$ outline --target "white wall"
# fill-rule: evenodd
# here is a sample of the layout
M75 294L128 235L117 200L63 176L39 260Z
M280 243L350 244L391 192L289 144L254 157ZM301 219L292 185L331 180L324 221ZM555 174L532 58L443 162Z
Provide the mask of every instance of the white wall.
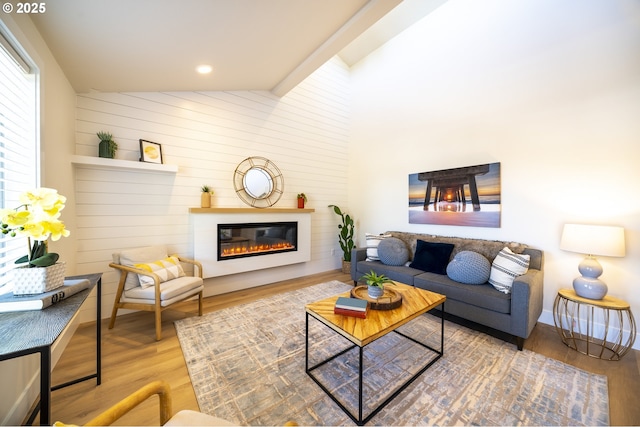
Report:
M357 219L359 243L364 243L364 233L396 229L438 234L524 242L545 251L545 288L543 321L553 323L550 313L557 289L569 287L583 255L561 251L558 246L563 224L569 222L618 225L626 228L626 258L600 258L610 295L628 300L636 318L640 318L640 296L635 278L640 277L640 200L638 196L640 148L640 2L629 0L484 0L451 0L352 68L353 114L353 135L351 142L349 208ZM407 176L412 173L485 163L501 162L503 221L500 229L408 224L407 208Z
M58 252L67 263L67 274L75 274L75 257L76 253L74 217L75 213L72 172L68 166L68 156L74 152L75 104L75 93L43 40L27 15L11 14L1 14L2 22L27 52L40 71L40 102L41 185L54 188L67 197L67 204L62 217L73 235L50 244L51 252ZM0 362L0 377L5 385L12 386L0 388L0 425L19 425L39 393L39 360L37 356L28 356L23 358Z
M126 248L155 244L167 244L172 252L193 256L193 241L190 228L189 207L200 207L200 187L206 183L214 189L213 207L247 207L235 193L233 179L235 168L248 156L262 156L272 160L284 175L284 193L275 208L297 207L296 195L302 191L310 198L306 207L317 210L311 215L312 241L310 262L205 280L205 295L212 295L337 268L340 264L337 230L338 217L326 205L347 203L349 117L348 69L337 59L328 63L282 99L265 92L96 93L77 95L76 155L97 156L97 131L110 131L120 147L115 158L138 161L140 138L162 144L164 163L179 166L178 174L172 175L76 168L76 180L78 259L77 269L80 273L103 272L103 314L110 315L118 278L117 273L108 267L113 252ZM88 312L86 319L90 320L94 313ZM336 256L331 256L331 248L336 249Z

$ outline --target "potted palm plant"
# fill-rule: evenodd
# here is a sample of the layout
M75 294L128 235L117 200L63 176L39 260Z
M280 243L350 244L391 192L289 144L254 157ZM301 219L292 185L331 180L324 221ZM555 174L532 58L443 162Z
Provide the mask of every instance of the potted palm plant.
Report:
M342 273L349 273L351 268L351 252L355 245L353 240L355 227L353 218L349 214L343 213L339 207L335 205L330 205L327 207L333 208L334 212L341 217L343 223L338 225L339 232L338 236L340 245L343 252L342 269Z
M393 283L393 281L383 274L378 275L372 270L368 273L367 273L360 277L359 281L366 283L368 288L367 287L368 297L376 299L380 297L384 294L384 285L387 283Z

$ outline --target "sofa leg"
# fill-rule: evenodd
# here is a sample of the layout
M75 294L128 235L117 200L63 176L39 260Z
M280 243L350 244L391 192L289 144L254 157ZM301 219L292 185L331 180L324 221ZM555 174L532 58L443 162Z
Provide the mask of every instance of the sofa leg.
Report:
M516 337L516 342L518 350L521 351L523 350L524 343L525 339L521 337Z

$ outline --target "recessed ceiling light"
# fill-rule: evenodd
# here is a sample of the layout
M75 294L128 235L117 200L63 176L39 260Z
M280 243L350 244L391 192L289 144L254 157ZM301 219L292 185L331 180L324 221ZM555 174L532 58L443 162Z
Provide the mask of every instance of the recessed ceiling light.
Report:
M212 67L208 65L200 65L196 67L196 71L201 74L207 74L212 72Z

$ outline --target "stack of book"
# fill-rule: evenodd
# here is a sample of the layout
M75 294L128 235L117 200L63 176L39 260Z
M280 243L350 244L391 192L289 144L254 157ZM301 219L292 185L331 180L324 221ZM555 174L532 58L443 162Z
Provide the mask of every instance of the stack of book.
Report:
M367 311L368 307L368 302L365 300L355 298L343 297L339 297L335 305L334 310L334 314L338 314L343 315L361 318L366 318Z
M0 295L0 313L20 311L41 310L72 296L86 289L90 286L90 281L86 279L66 279L63 286L57 288L51 291L38 294L28 295L15 295L11 293Z

